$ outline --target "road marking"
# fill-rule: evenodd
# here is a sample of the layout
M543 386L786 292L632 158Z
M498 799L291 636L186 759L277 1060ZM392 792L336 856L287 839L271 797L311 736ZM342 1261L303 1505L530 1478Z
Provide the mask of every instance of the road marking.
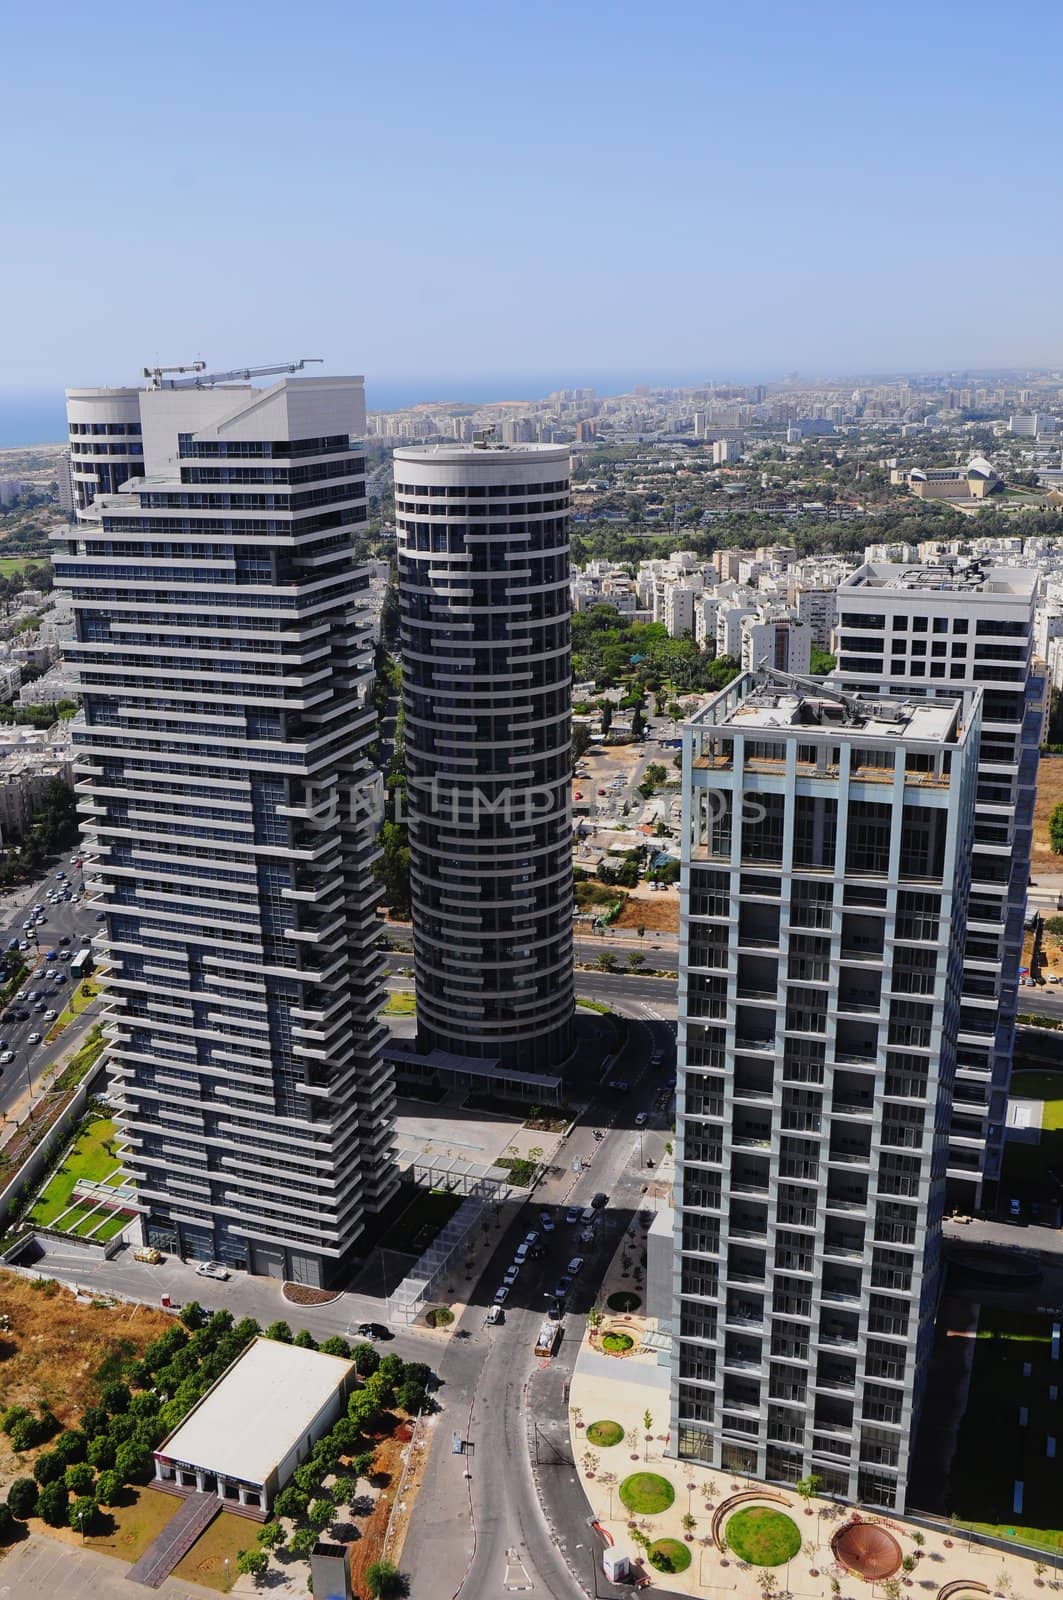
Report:
M531 1591L534 1586L524 1565L519 1556L518 1550L514 1548L507 1548L505 1573L503 1587L510 1592L520 1592Z

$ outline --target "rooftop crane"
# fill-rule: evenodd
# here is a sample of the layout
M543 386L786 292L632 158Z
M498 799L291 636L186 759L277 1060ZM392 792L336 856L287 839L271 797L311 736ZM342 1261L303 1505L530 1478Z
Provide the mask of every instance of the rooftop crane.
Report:
M299 372L308 364L322 364L324 358L302 358L295 362L257 367L251 367L209 374L204 371L206 362L198 361L186 366L143 368L143 375L148 381L151 390L207 387L220 383L247 381L255 377L287 374ZM167 373L188 374L187 376L167 377Z

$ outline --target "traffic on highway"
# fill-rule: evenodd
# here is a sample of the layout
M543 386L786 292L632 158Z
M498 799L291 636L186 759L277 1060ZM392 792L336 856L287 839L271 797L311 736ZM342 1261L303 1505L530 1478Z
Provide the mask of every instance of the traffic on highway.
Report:
M59 858L44 877L17 893L0 920L0 983L8 983L21 962L28 971L0 1013L0 1110L6 1111L26 1088L30 1088L66 1045L62 1037L49 1043L47 1036L68 1004L85 963L81 954L89 947L103 916L86 896L81 855Z

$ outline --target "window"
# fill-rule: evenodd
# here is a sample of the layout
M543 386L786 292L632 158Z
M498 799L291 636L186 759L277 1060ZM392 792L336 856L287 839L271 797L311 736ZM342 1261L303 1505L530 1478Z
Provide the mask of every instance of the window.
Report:
M923 633L928 632L928 619L925 617L917 617L913 618L913 631Z
M878 630L885 630L885 616L878 614L842 613L838 619L842 627L859 629L863 631Z
M908 623L908 618L904 615L894 614L892 621L892 628L895 630L907 629Z
M933 620L933 632L936 634L943 634L949 632L949 621L947 617L935 617Z

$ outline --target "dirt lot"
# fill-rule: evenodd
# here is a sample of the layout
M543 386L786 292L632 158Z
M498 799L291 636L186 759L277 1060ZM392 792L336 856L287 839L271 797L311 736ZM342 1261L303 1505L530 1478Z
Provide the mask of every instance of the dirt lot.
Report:
M628 928L646 927L647 932L677 932L679 925L679 900L678 891L671 889L664 891L649 891L647 886L640 885L640 891L631 892L614 926Z
M34 1281L3 1271L0 1275L0 1311L10 1317L11 1331L0 1335L0 1410L14 1404L49 1406L64 1426L74 1426L84 1408L95 1398L99 1384L121 1374L116 1369L172 1325L173 1317L151 1308L122 1304L109 1308L78 1304L68 1290L48 1281L37 1287ZM6 1483L25 1471L26 1456L18 1456L7 1447L6 1436L0 1435L0 1482Z
M1055 806L1063 802L1063 757L1042 757L1039 767L1035 808L1032 855L1033 864L1046 871L1054 866L1063 871L1063 857L1056 857L1051 851L1048 832L1048 820Z

